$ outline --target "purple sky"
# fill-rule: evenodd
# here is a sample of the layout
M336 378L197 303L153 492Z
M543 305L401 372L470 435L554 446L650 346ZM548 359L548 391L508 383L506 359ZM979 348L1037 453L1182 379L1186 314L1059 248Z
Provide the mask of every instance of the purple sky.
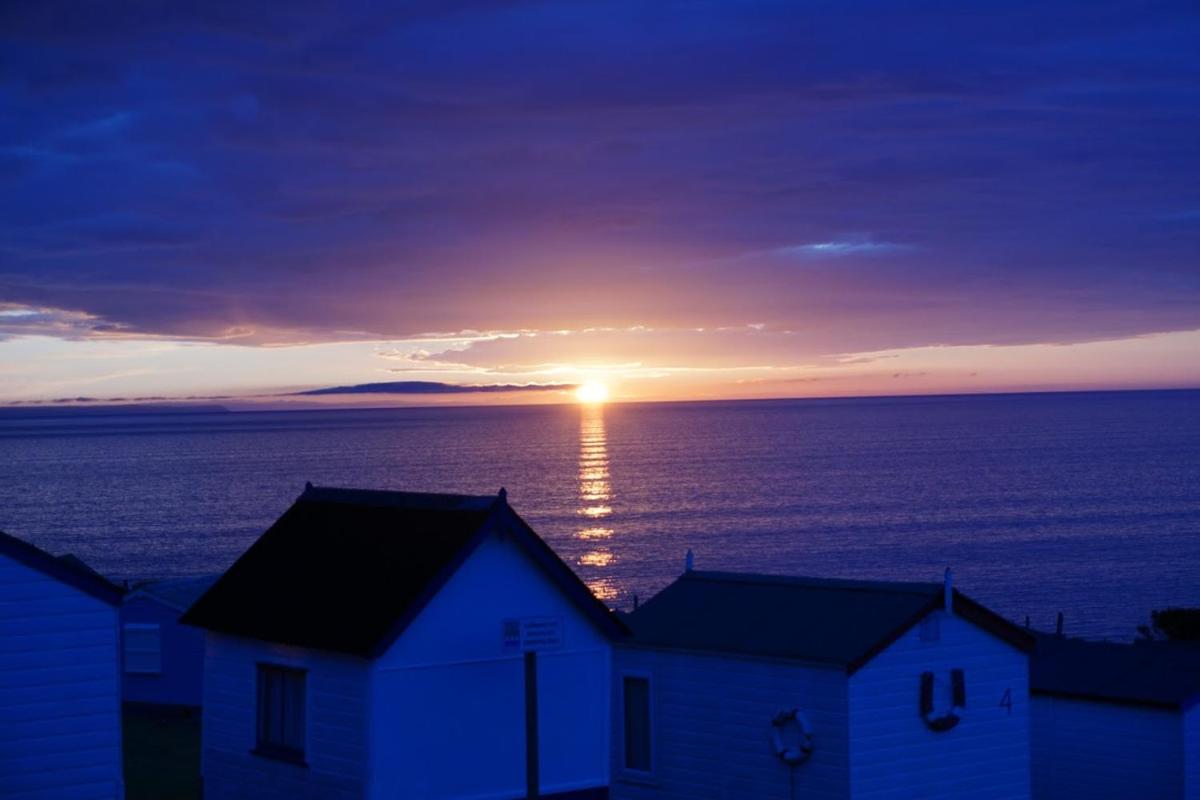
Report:
M1194 2L728 2L445 2L349 5L342 3L163 3L5 4L0 13L0 364L18 376L2 399L49 399L62 392L121 391L269 390L408 379L506 383L603 378L677 387L657 394L782 392L847 365L958 354L932 390L972 389L971 373L999 369L991 352L1150 337L1122 361L1105 348L1076 351L1095 366L1078 386L1194 385L1200 349L1200 12ZM983 388L1052 386L1071 355L1008 383L998 377ZM320 347L365 347L354 369L329 366ZM895 386L891 366L840 387ZM120 369L96 369L100 347L122 348ZM63 354L58 369L30 365L51 351ZM266 362L289 365L285 374L262 375Z

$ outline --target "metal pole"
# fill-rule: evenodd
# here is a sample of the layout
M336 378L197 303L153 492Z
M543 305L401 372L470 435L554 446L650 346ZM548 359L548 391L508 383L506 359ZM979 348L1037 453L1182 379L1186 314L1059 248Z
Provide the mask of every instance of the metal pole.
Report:
M537 664L537 652L525 652L524 658L525 724L526 752L526 779L528 800L536 800L540 797L539 780L539 754Z

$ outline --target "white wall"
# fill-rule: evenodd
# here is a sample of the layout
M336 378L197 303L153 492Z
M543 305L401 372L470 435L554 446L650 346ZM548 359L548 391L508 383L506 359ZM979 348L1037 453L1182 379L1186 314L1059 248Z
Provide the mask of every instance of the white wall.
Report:
M1183 797L1184 754L1183 749L1184 720L1179 712L1146 707L1061 698L1038 694L1033 697L1033 770L1034 796L1039 800L1064 800L1087 797L1091 800L1115 800L1126 798L1145 800L1178 800Z
M0 796L14 800L61 798L73 800L112 800L122 793L122 770L118 609L0 554Z
M122 681L122 695L125 702L181 705L197 707L201 705L205 643L205 631L179 623L180 612L147 595L127 596L120 610L121 625L136 624L153 624L159 626L161 670L153 674L125 672Z
M742 800L746 798L823 800L848 797L848 756L846 679L842 669L807 669L791 662L618 646L614 653L613 685L612 800ZM623 714L620 687L626 672L651 676L653 771L647 779L623 771ZM801 707L813 725L815 746L811 759L794 770L795 790L793 795L790 768L774 755L771 720L781 709Z
M849 678L851 732L850 763L853 798L1026 798L1030 797L1028 656L960 618L935 611L940 633L938 641L922 641L918 624ZM935 714L949 707L951 668L965 670L967 705L956 728L937 734L926 727L919 714L919 687L922 671L935 672ZM1007 690L1011 693L1012 711L1000 704Z
M501 621L506 618L553 616L563 619L563 649L539 655L539 705L542 793L608 785L609 677L610 644L512 542L494 535L483 543L376 664L372 684L374 748L372 754L373 798L509 798L522 796L525 789L523 666L521 656L502 652Z
M368 733L370 661L211 633L207 634L202 725L202 770L206 797L224 800L286 800L311 797L334 800L365 797L369 758ZM264 662L306 669L306 767L251 754L256 744L257 662Z

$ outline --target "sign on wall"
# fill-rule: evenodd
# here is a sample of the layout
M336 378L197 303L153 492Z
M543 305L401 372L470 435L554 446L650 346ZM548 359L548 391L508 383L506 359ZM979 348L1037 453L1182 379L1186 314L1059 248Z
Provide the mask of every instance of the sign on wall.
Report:
M556 617L528 617L524 618L511 618L502 620L502 651L507 652L536 652L560 649L563 645L562 619Z

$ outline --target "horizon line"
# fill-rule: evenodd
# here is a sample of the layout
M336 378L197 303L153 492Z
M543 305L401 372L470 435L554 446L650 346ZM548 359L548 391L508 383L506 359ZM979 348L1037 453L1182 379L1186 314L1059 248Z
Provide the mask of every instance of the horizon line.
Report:
M143 402L82 404L55 404L49 401L33 401L17 404L0 404L0 411L32 411L41 410L110 412L112 416L119 415L121 409L143 409L171 413L219 413L235 414L328 411L360 411L537 408L572 406L596 409L612 405L739 403L925 399L948 399L970 397L1003 397L1048 395L1117 394L1179 392L1200 392L1200 385L1181 386L1091 389L1047 389L1004 391L977 391L892 394L828 395L676 399L611 399L599 404L589 404L572 401L537 403L466 403L377 405L361 406L342 404L248 408L228 408L219 400L167 400ZM227 397L220 400L239 402L237 397Z

